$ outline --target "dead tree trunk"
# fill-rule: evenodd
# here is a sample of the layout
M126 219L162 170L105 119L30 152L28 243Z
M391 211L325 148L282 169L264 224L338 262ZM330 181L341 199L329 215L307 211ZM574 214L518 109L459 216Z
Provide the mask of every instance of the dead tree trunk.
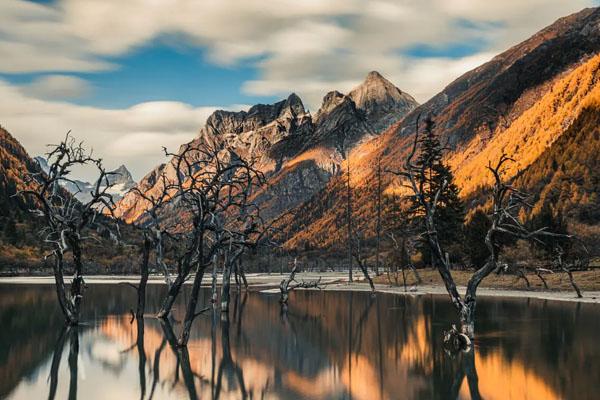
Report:
M136 318L137 330L137 335L136 344L138 355L138 371L140 387L140 399L144 399L146 392L146 376L145 372L147 359L144 344L144 322L143 318Z
M73 279L71 283L70 291L73 307L74 324L79 324L81 301L83 297L83 291L85 287L85 283L83 277L83 269L82 256L80 244L80 239L78 234L70 234L66 235L68 243L72 249L75 271Z
M578 299L583 297L580 289L574 280L572 272L569 266L566 265L563 259L564 252L561 246L557 246L555 251L557 255L556 258L556 262L558 266L562 271L566 273L569 279L571 285L576 292Z
M293 267L288 278L281 281L280 284L280 299L279 301L281 305L283 311L287 311L288 305L289 296L290 288L290 284L295 281L295 276L297 272L297 258L294 259Z
M227 313L229 311L230 293L230 284L231 278L232 262L228 254L226 254L223 266L222 282L221 293L221 312Z
M353 265L352 260L352 207L351 203L352 199L350 178L350 161L348 156L347 163L347 236L348 246L349 282L353 281L352 269Z
M182 332L178 342L180 346L184 347L188 344L191 329L194 319L199 315L207 310L206 308L196 313L197 304L203 276L205 268L205 265L198 263L194 279L192 290L186 311Z
M547 269L541 268L536 268L535 270L536 274L538 277L542 282L545 289L549 289L546 279L543 277L543 273L552 273L552 271Z
M368 272L368 269L366 263L361 255L360 239L357 237L355 237L356 243L355 248L354 257L358 265L362 272L364 277L368 282L371 289L371 294L374 295L375 293L375 287L373 282Z
M215 255L212 265L211 284L211 302L216 305L218 297L217 290L217 266L219 257Z
M175 279L169 288L160 310L157 314L157 318L163 319L168 317L179 293L189 274L191 267L192 250L189 250L180 263L178 273Z
M316 288L320 289L320 286L319 286L321 278L316 281L307 281L297 282L295 278L296 274L298 271L297 259L294 259L293 267L288 278L281 281L280 286L280 296L281 312L282 314L287 313L288 309L289 293L293 290L299 288Z
M140 281L137 288L137 293L138 297L137 302L136 318L139 320L142 319L145 311L146 291L147 282L149 277L149 262L150 252L153 245L152 241L150 239L146 233L144 233L144 240L142 252L142 261L140 267Z
M243 248L237 250L232 254L230 249L226 254L225 259L223 273L222 291L221 294L221 311L226 314L229 310L230 296L230 289L231 273L233 268L237 273L239 266L239 258L243 252ZM243 276L244 280L245 283L245 276Z
M74 326L70 331L70 349L68 358L68 362L70 374L70 379L68 397L69 400L77 400L78 373L79 342L78 329Z
M380 253L381 231L381 200L382 192L381 169L381 158L379 156L377 166L377 209L376 238L377 238L376 245L376 256L375 273L377 277L379 275L380 261Z

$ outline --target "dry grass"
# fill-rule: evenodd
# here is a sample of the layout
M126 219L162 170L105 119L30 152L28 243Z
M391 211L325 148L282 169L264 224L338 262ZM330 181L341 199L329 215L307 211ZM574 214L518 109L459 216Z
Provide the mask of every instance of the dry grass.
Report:
M528 290L544 290L543 282L533 273L527 273L526 276L530 283L530 288L528 289L525 280L514 275L508 275L504 274L500 275L492 274L483 281L480 287L499 289ZM582 291L600 291L600 269L587 270L589 271L578 271L573 273L575 281ZM567 274L561 272L559 273L545 274L543 275L547 282L548 286L548 290L557 291L568 291L573 290L570 284ZM417 270L424 285L444 285L437 271L428 268ZM403 286L402 272L395 274L390 272L389 279L387 274L382 275L374 279L376 283ZM452 274L455 281L458 286L466 286L468 279L472 276L472 271L460 271L454 270ZM415 276L411 271L407 270L406 275L407 286L411 286L416 284Z

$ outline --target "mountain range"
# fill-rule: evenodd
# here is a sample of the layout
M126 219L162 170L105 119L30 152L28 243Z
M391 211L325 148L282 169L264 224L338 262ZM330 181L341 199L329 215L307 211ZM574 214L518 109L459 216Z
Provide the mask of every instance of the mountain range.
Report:
M123 164L116 169L108 172L107 180L110 187L107 191L113 198L115 202L119 200L132 188L137 185L128 169ZM75 198L84 203L91 200L91 191L94 189L96 182L92 183L85 181L74 179L70 181L62 181L61 184L69 193L73 194ZM34 159L38 164L43 172L47 173L50 169L47 160L41 156L36 156ZM101 184L102 189L105 185Z
M305 108L299 96L292 94L277 103L256 105L244 112L216 111L207 120L192 143L226 143L238 156L256 159L257 167L266 175L266 185L256 193L254 199L268 219L283 216L281 226L287 247L334 248L343 244L345 232L340 227L345 221L346 178L343 173L349 167L354 202L353 211L357 226L368 236L374 234L375 214L373 201L377 164L385 171L400 170L414 137L416 118L430 116L435 122L434 131L448 147L446 161L451 167L470 211L485 202L480 194L492 180L485 167L505 152L515 160L505 172L505 178L532 193L534 207L526 217L531 218L544 207L566 216L573 231L600 242L599 158L600 142L600 8L591 8L563 18L484 64L462 75L422 105L377 72L370 72L361 84L346 94L334 90L326 94L318 111L313 115ZM18 163L30 165L32 161L7 132L3 133L0 149L15 159L0 169L0 185L22 186L13 170ZM154 168L136 184L139 189L150 194L161 190L159 176L173 177L178 173L172 160ZM146 205L134 192L128 192L117 204L116 215L129 223L140 219ZM400 183L387 174L383 183L384 195L403 194ZM132 184L129 173L122 167L123 188Z
M254 201L261 206L264 216L271 218L304 202L324 187L331 178L339 174L342 162L354 147L373 138L418 106L417 102L408 94L403 92L374 70L368 74L365 81L346 95L336 91L327 92L317 113L313 116L306 110L301 100L296 94L292 94L286 99L271 105L258 104L242 112L217 111L212 114L191 144L210 143L224 143L242 158L256 160L256 167L267 176L267 184L256 195ZM175 161L158 166L140 181L139 188L149 194L160 192L162 183L156 178L161 174L174 179L176 172ZM136 193L130 193L118 204L115 214L129 222L138 219L147 205Z

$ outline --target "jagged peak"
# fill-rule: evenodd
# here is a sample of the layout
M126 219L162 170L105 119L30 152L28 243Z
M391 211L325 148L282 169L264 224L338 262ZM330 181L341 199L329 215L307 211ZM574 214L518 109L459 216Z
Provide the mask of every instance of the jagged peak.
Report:
M357 107L361 109L367 107L369 103L385 103L390 101L403 104L414 107L418 105L415 99L407 93L401 90L377 71L370 71L367 75L364 81L352 90L348 96L355 102Z
M390 81L383 76L377 71L372 71L368 73L363 82L353 89L348 95L356 101L359 98L365 96L367 91L371 94L387 94L393 97L399 97L404 93Z
M324 109L324 108L328 108L332 105L337 105L345 96L344 94L336 90L335 90L328 92L323 98L322 104L321 108Z
M306 110L302 101L300 97L295 93L291 93L285 101L281 110L280 115L284 114L288 109L292 111L293 115L298 115L306 113Z
M365 82L370 81L380 81L389 82L386 78L381 75L378 71L374 70L368 73L365 79Z
M125 173L129 174L130 173L126 166L123 164L121 164L118 168L112 171L112 172L119 173Z

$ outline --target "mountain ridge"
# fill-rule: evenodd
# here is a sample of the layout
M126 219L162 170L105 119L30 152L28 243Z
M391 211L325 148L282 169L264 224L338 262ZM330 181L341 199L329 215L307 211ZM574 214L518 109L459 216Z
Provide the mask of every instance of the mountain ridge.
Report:
M360 98L365 109L359 109L351 97L334 90L324 96L322 105L314 117L306 110L300 98L294 92L285 99L270 105L261 104L253 106L246 112L216 111L209 117L196 138L190 142L192 146L204 143L216 143L225 144L243 158L256 160L256 167L267 176L267 186L259 190L254 199L261 205L271 204L264 214L273 217L283 210L297 205L322 188L331 177L339 173L339 166L351 148L381 132L371 127L368 120L374 104L380 101L388 111L378 111L386 115L387 123L401 118L400 109L404 114L418 105L413 98L401 91L380 75L376 77L371 73L355 90L355 96ZM134 193L130 193L118 203L116 215L131 223L139 218L144 208L144 201ZM159 192L161 183L149 184L144 178L137 185L147 191ZM160 171L170 178L175 177L175 167L171 161ZM275 205L273 200L278 197L283 200ZM380 97L369 100L374 93Z

